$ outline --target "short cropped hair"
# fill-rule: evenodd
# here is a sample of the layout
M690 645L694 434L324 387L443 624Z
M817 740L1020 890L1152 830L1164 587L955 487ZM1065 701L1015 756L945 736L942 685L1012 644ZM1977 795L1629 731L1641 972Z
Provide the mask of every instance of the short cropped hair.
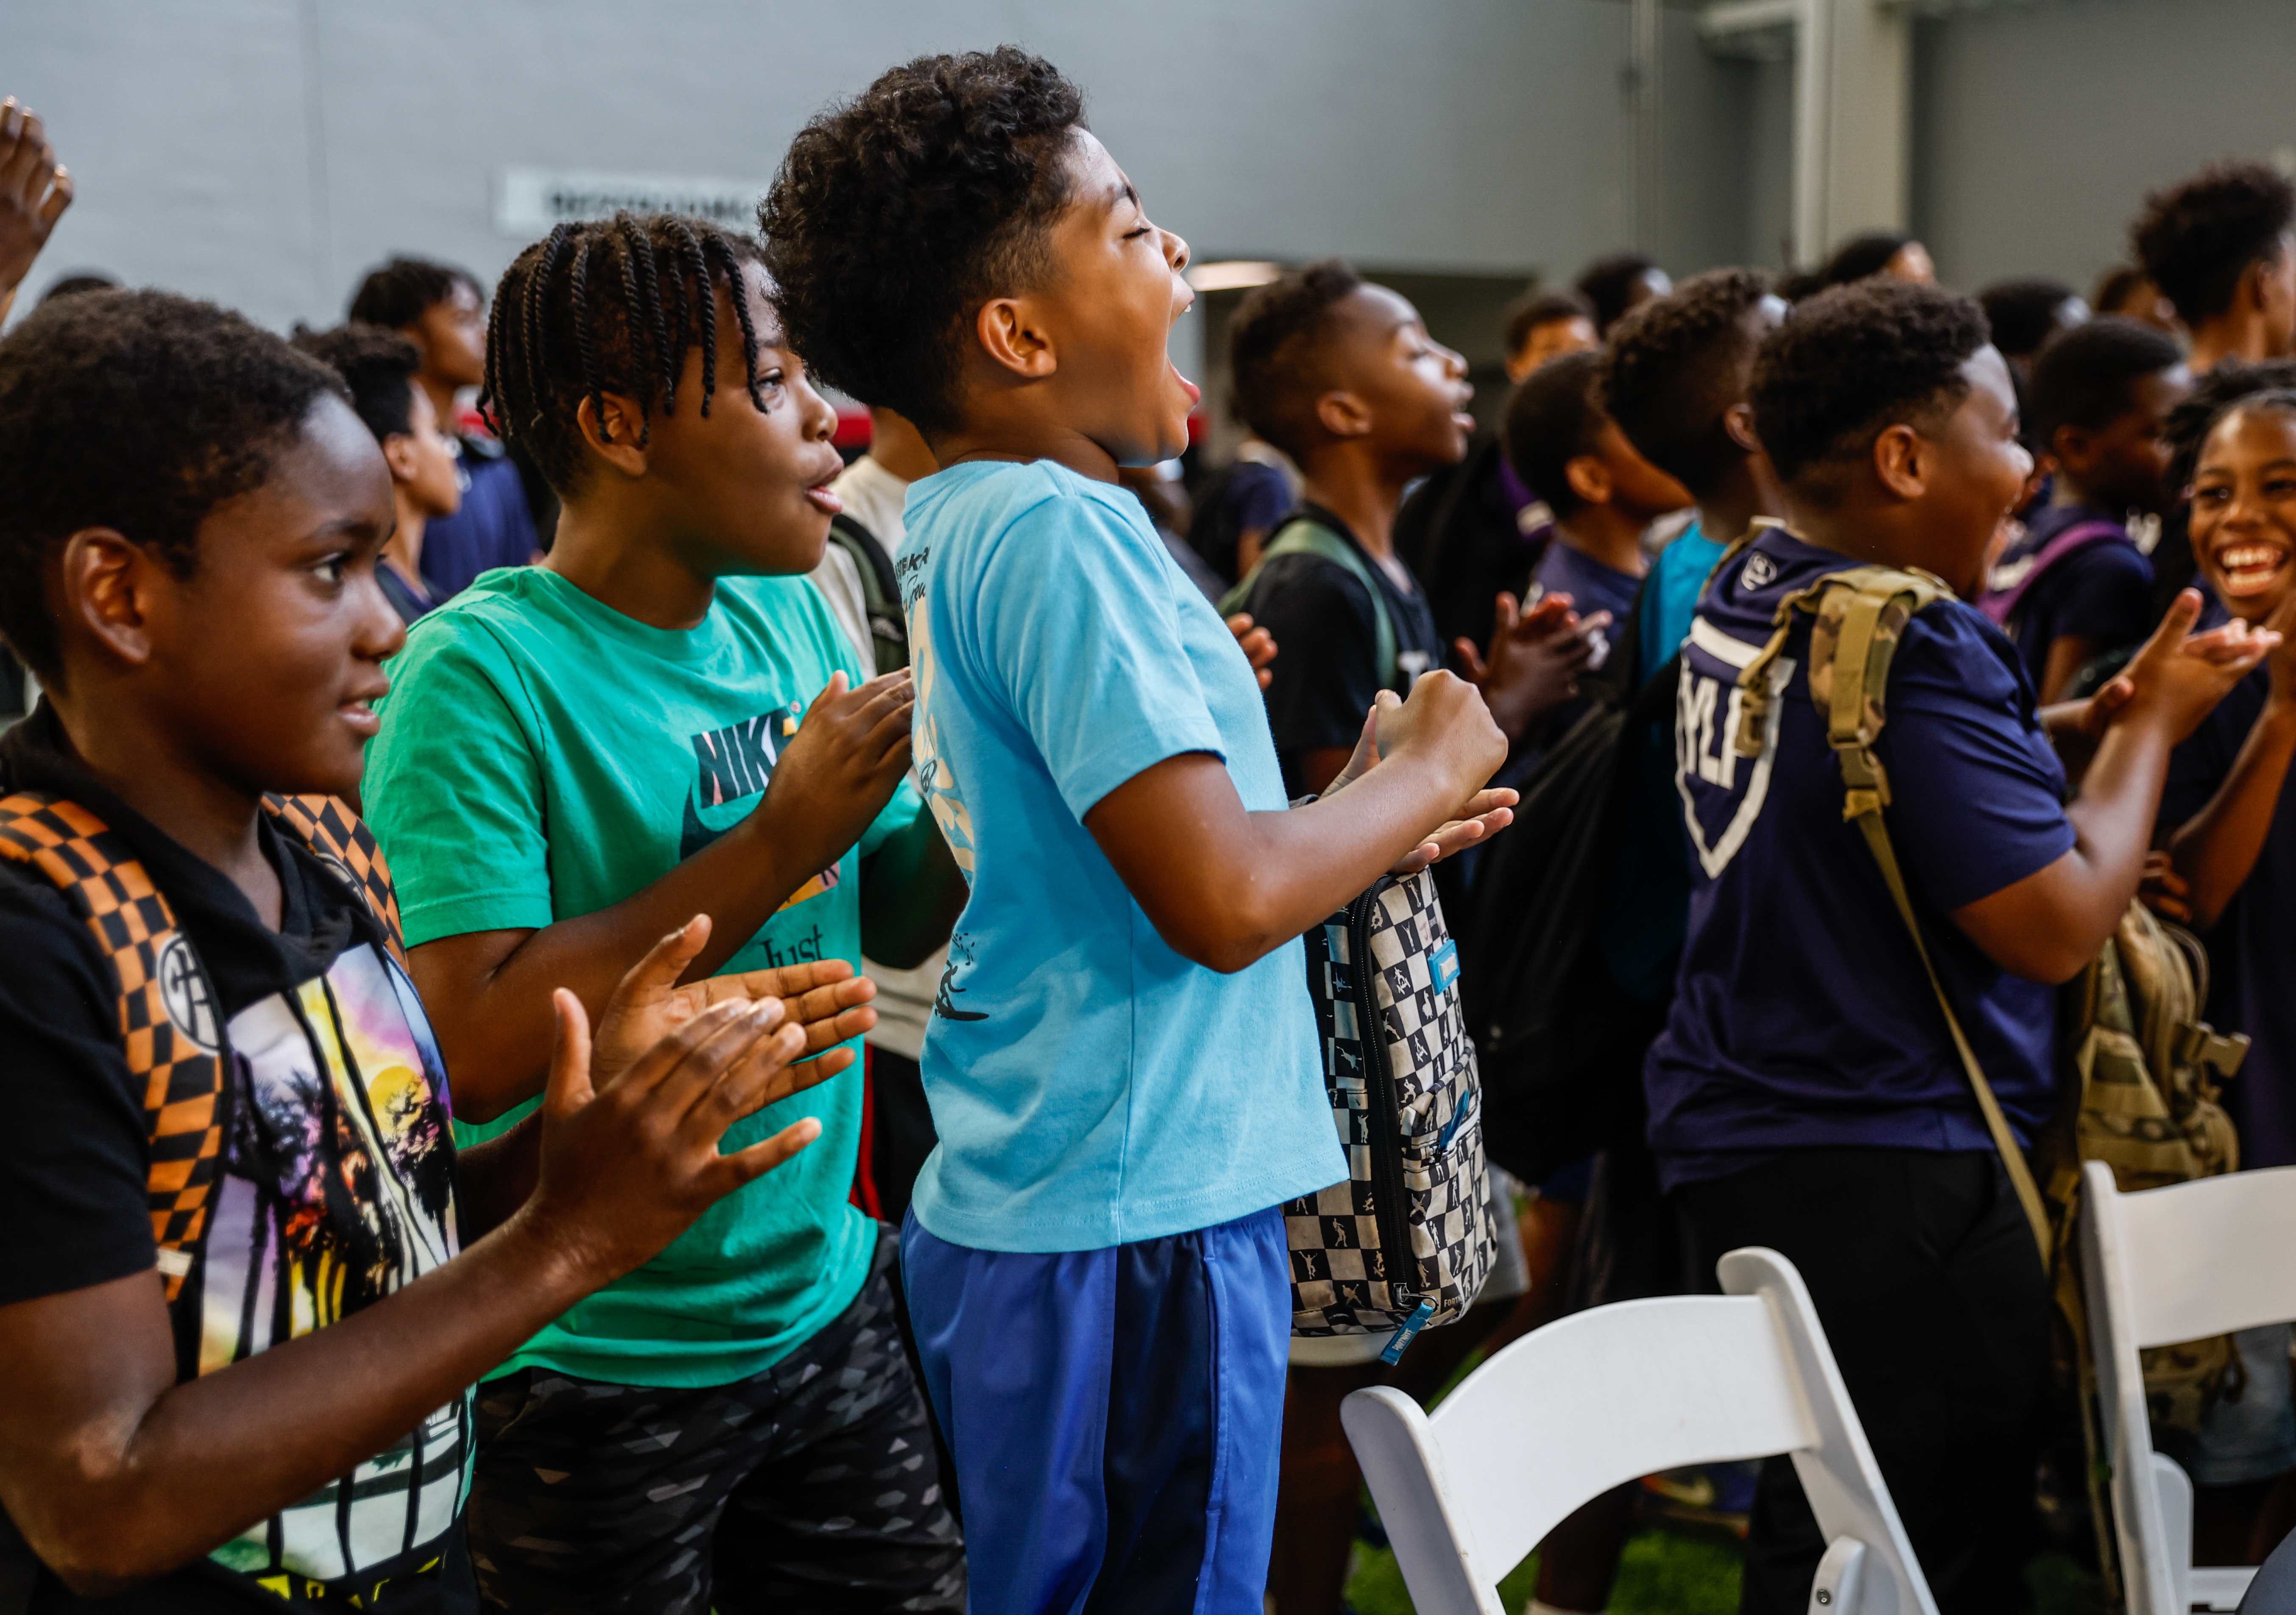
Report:
M1566 469L1571 459L1598 452L1604 417L1598 398L1603 357L1598 350L1584 350L1554 358L1525 380L1510 401L1504 422L1504 445L1510 463L1525 484L1544 499L1558 518L1568 518L1586 504L1570 488Z
M2189 326L2217 316L2230 307L2242 277L2251 265L2276 258L2296 215L2296 187L2272 168L2251 160L2216 163L2172 188L2149 194L2131 229L2131 242L2143 269Z
M1989 324L1994 344L2005 357L2030 357L2039 353L2053 335L2060 308L2079 298L2072 286L2046 276L2009 280L1993 283L1979 292L1977 299Z
M1629 312L1613 331L1602 374L1601 405L1642 455L1700 496L1710 492L1745 455L1727 434L1722 416L1744 397L1745 376L1760 340L1747 329L1747 316L1770 292L1769 276L1751 268L1723 268L1690 278L1667 297L1652 300Z
M1504 330L1505 350L1511 356L1521 353L1536 330L1544 325L1580 317L1593 323L1595 316L1593 307L1582 294L1571 290L1528 292L1508 306Z
M2030 440L2045 448L2053 444L2058 428L2068 425L2099 430L2131 406L2136 382L2171 368L2182 362L2182 351L2171 338L2152 326L2119 316L2103 316L2076 328L2044 350L2035 365L2026 403L2026 426Z
M60 636L48 608L46 571L71 533L107 527L155 553L180 577L195 570L197 531L215 506L260 487L322 398L348 396L336 373L234 312L168 292L94 291L43 304L0 343L0 633L45 682L60 683Z
M291 345L333 369L348 386L353 408L378 442L411 433L415 378L421 367L420 354L412 342L386 327L352 323L324 332L298 326Z
M1781 478L1792 483L1815 469L1852 461L1867 453L1883 429L1956 409L1969 390L1961 367L1989 340L1986 320L1975 302L1931 286L1873 278L1824 291L1799 305L1793 316L1767 339L1757 355L1751 389L1756 430Z
M1636 283L1658 265L1647 255L1628 251L1607 255L1587 266L1574 284L1591 306L1598 334L1607 334L1611 326L1628 310Z
M1254 433L1297 460L1308 444L1315 399L1324 385L1324 369L1317 363L1318 341L1329 329L1334 307L1365 283L1343 260L1329 259L1289 273L1249 292L1232 316L1228 329L1230 373L1236 413Z
M865 91L816 117L798 134L758 213L765 251L789 342L826 381L868 405L892 408L928 432L954 426L969 316L993 296L1029 289L1049 270L1049 227L1070 199L1070 144L1086 125L1083 93L1046 61L1009 45L990 52L922 57L882 74Z
M1873 231L1856 234L1842 242L1817 273L1822 289L1853 284L1882 273L1896 255L1913 242L1913 237L1896 232Z
M416 324L429 308L448 299L457 285L468 286L484 306L486 291L470 272L431 260L399 255L367 274L355 292L346 316L349 321L398 329Z

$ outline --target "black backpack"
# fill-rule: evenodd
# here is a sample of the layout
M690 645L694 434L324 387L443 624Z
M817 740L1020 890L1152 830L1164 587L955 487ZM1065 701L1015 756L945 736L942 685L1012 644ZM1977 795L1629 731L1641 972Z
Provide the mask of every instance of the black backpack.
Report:
M1463 1012L1479 1047L1488 1154L1514 1175L1533 1183L1610 1144L1639 1113L1639 1091L1616 1075L1620 1040L1649 1018L1613 981L1595 946L1638 743L1648 726L1669 716L1679 674L1678 654L1638 688L1635 685L1641 615L1639 602L1610 652L1611 676L1582 680L1590 706L1525 780L1512 828L1493 842L1476 877L1461 952Z

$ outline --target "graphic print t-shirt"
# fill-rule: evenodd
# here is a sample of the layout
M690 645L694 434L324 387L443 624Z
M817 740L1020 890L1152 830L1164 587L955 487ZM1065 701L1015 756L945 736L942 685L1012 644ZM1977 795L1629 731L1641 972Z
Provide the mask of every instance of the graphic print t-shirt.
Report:
M283 892L282 930L265 927L237 888L111 796L62 753L60 726L43 710L0 742L0 790L35 789L74 800L118 832L167 898L205 974L185 968L168 1006L181 1029L226 1059L225 1130L202 1255L178 1304L197 1307L196 1357L178 1370L204 1375L349 1316L450 1258L458 1249L444 1070L412 984L380 945L382 935L360 899L293 840L261 832ZM0 1306L150 1272L157 1257L145 1183L150 1145L142 1086L131 1077L121 1045L116 982L104 955L64 896L37 870L0 860L0 1086L13 1124L0 1139ZM475 1596L445 1569L472 1451L467 1397L455 1397L398 1444L185 1569L117 1600L83 1604L45 1576L33 1608L172 1611L303 1603L414 1611L475 1609ZM0 1530L0 1578L23 1546L12 1529Z
M1769 676L1772 696L1757 756L1740 756L1733 745L1743 709L1735 680L1767 642L1780 600L1851 562L1772 528L1724 568L1706 594L1684 648L1676 722L1676 783L1693 853L1693 889L1675 1004L1645 1067L1652 1142L1668 1185L1740 1171L1791 1147L1863 1146L1983 1152L1993 1148L1932 990L1860 828L1843 818L1844 784L1807 682L1811 618L1803 612ZM1948 916L2054 862L2076 839L2062 809L2066 779L2034 716L2034 696L2008 642L1972 607L1948 599L1915 616L1896 648L1877 751L1894 792L1886 824L1945 988L2012 1125L2028 1142L2054 1107L2054 992L2000 971Z
M1231 975L1193 963L1165 943L1080 821L1104 796L1157 763L1186 752L1219 756L1247 811L1282 811L1287 803L1253 673L1223 620L1180 570L1130 493L1041 462L960 464L914 485L898 562L917 676L916 764L933 811L972 886L921 1062L940 1143L919 1177L913 1208L929 1232L960 1246L1020 1252L1095 1250L1214 1226L1339 1182L1347 1172L1324 1086L1302 945L1294 939Z
M855 676L854 655L818 592L803 577L721 579L709 615L692 631L659 630L608 609L546 568L492 572L411 629L366 766L367 816L392 865L409 946L476 930L541 928L611 906L645 888L752 812L807 708L839 669ZM858 1067L769 1107L729 1129L722 1147L736 1151L809 1115L821 1119L824 1135L789 1163L720 1201L654 1261L583 1301L509 1361L622 1384L717 1386L761 1372L841 1312L860 1291L874 1245L874 1224L849 1203L861 1124ZM804 884L723 966L728 973L815 959L859 960L858 862L922 810L906 781L857 848ZM506 1127L526 1108L462 1136L465 1143Z

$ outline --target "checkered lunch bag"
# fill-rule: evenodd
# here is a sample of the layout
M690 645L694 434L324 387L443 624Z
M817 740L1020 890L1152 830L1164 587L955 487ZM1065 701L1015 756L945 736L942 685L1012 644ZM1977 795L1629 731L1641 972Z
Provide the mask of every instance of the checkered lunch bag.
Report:
M1470 1308L1493 1266L1496 1237L1489 1215L1476 1058L1459 1009L1457 944L1446 923L1431 873L1385 878L1306 938L1309 984L1324 1048L1325 1086L1350 1171L1346 1181L1284 1204L1292 1270L1294 1336L1393 1333L1383 1359L1394 1363L1421 1328L1453 1322Z

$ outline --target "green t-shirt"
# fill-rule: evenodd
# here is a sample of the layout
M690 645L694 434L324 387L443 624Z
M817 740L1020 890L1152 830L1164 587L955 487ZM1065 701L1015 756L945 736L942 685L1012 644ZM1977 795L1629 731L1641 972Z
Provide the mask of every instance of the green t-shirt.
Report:
M476 930L537 928L607 907L642 889L755 808L781 748L835 670L856 674L855 661L820 594L802 578L726 578L707 619L693 631L659 630L609 609L546 569L494 570L411 628L366 765L364 808L392 868L409 945ZM496 1372L532 1365L610 1382L672 1387L723 1385L765 1370L837 1316L860 1292L873 1254L875 1224L849 1203L862 1118L858 1064L845 1075L769 1107L728 1131L723 1148L739 1149L810 1114L822 1119L823 1136L792 1160L722 1201L655 1260L583 1301L534 1338ZM860 961L857 861L916 817L920 800L906 782L853 852L799 891L723 968L729 972L819 957ZM460 1143L499 1133L531 1105L488 1126L455 1125Z

